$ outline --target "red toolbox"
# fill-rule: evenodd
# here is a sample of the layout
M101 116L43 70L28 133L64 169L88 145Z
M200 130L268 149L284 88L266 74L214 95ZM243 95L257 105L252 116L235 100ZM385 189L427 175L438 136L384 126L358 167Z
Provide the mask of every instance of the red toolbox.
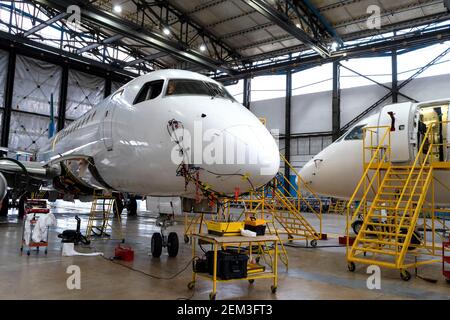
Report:
M339 244L342 245L347 245L347 236L341 236L343 237L339 237ZM354 237L349 237L349 245L353 245L354 242L356 238Z
M122 246L119 244L115 249L115 258L120 260L127 261L133 261L134 259L134 252L131 247L128 247Z
M446 255L450 249L450 241L446 242L443 242L442 245L442 264L443 274L447 282L450 283L450 255Z

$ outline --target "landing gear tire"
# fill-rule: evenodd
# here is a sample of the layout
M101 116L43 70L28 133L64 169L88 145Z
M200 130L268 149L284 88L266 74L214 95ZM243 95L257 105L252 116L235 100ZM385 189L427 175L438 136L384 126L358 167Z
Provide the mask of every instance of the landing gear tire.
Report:
M411 274L406 270L401 270L400 272L400 276L402 280L407 281L409 281L411 278Z
M122 197L118 194L114 194L115 201L116 205L114 207L114 211L116 215L121 216L124 208L124 205Z
M158 258L161 256L162 252L163 242L162 235L159 233L155 233L152 235L151 242L151 252L153 257Z
M314 240L311 240L310 244L312 248L316 248L317 246L317 240L313 239Z
M10 195L6 194L3 200L2 200L0 212L0 216L5 217L8 215L9 200L9 196Z
M357 220L352 223L352 228L356 236L357 235L358 235L360 231L363 224L363 221L361 220Z
M128 215L129 216L136 216L137 214L137 201L135 197L130 197L127 209Z
M356 270L356 266L354 262L349 262L347 266L349 271L352 272L354 272Z
M209 295L209 299L212 300L216 300L216 293L210 293Z
M167 239L167 250L170 258L171 257L176 257L178 253L179 247L179 241L177 233L173 232L170 232Z
M190 239L188 235L184 235L184 243L187 244L189 243Z

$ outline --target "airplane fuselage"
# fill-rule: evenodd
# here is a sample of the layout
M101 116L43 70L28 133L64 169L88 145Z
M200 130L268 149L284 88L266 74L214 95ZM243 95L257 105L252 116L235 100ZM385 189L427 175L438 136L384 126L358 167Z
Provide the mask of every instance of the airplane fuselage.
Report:
M211 79L194 73L175 70L164 70L138 78L121 88L82 117L57 134L40 154L38 160L53 164L63 161L69 170L83 182L90 186L134 194L162 196L192 196L195 192L196 184L190 183L186 189L186 178L176 173L181 163L180 159L173 161L173 157L180 156L180 152L191 155L192 161L184 164L198 167L198 178L212 190L232 195L236 190L244 192L268 182L276 173L279 167L278 147L270 133L254 115L234 99L204 95L166 95L169 79L187 79L215 83ZM239 144L244 146L243 151L257 154L257 162L219 161L204 161L203 156L212 155L207 146L221 138L232 145ZM162 93L151 100L136 102L136 98L145 83L163 81ZM223 148L223 157L230 157L231 150ZM172 131L174 122L179 127L176 134ZM82 168L87 163L91 163L91 169ZM267 169L264 174L260 172L263 167ZM193 153L201 155L194 159ZM195 141L201 144L190 143Z

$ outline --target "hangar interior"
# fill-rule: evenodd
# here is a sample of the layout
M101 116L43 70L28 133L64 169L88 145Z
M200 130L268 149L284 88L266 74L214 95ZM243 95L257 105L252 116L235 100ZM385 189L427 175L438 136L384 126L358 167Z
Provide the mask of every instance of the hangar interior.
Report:
M177 0L81 1L37 0L33 1L1 1L0 6L0 98L1 144L3 155L21 161L33 161L49 138L49 123L54 119L58 133L131 80L156 70L179 69L201 73L223 84L233 97L261 119L277 140L280 152L290 166L282 161L280 171L295 185L297 174L305 164L367 116L375 114L392 103L444 100L450 98L450 3L445 0L370 1L366 0ZM127 242L134 248L135 260L130 264L120 265L107 259L82 257L62 258L58 232L76 228L75 215L82 217L82 230L88 223L90 204L57 200L51 207L57 215L57 227L51 230L48 255L18 255L22 223L15 208L1 218L0 299L76 298L81 299L206 299L211 298L209 283L198 282L195 292L186 287L191 277L191 243L180 243L178 257L172 258L164 253L159 260L149 256L150 238L157 230L155 212L168 203L154 196L138 202L137 215L121 216ZM345 208L339 213L331 212L336 203L328 197L320 197L325 204L320 221L314 220L314 213L304 213L316 229L320 227L330 238L313 248L303 241L290 242L283 247L289 259L289 269L280 262L276 295L267 288L266 279L252 284L241 282L220 285L218 299L446 299L450 297L446 281L431 282L415 279L410 282L400 281L397 270L383 269L383 290L367 290L364 266L353 273L347 271L346 246L340 246L336 237L346 232ZM85 273L82 290L67 290L66 285L66 267L78 264ZM101 251L112 256L117 240L100 240L81 252ZM421 277L441 277L441 264L420 266ZM186 221L177 203L179 214L172 229L180 234L185 233ZM371 19L379 9L379 28ZM80 19L72 18L80 9ZM30 290L30 283L41 290Z

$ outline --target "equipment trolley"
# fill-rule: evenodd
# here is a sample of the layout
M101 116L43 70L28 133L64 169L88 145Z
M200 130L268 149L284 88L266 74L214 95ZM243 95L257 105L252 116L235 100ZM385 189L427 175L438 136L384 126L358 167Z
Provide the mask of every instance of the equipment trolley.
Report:
M217 291L217 282L227 282L239 280L246 280L251 284L257 279L274 279L271 288L272 293L276 293L278 281L277 265L278 263L278 244L279 238L275 235L267 235L254 237L234 236L217 236L209 234L192 234L192 249L193 259L196 259L196 238L200 243L207 244L211 244L213 248L213 267L212 276L208 273L193 271L193 276L192 281L187 285L190 290L194 289L197 276L212 281L213 285L212 291L209 296L211 300L215 300ZM219 249L229 247L238 247L239 251L247 253L252 258L252 254L257 255L256 261L259 262L262 257L265 262L269 261L269 267L270 271L263 271L254 273L250 273L244 278L232 279L224 280L219 278L217 273L218 259L218 253Z
M27 255L30 255L31 248L36 248L38 254L40 247L45 247L45 254L47 254L48 241L49 237L48 226L47 229L47 236L45 241L37 242L32 242L32 235L38 221L40 215L44 215L49 214L50 210L47 206L46 200L27 200L25 204L25 214L23 220L22 236L21 241L21 246L20 250L22 254L24 247L27 247ZM28 220L30 224L30 229L28 235L26 235L26 226ZM24 238L29 236L29 240ZM31 219L27 218L32 215ZM27 244L27 240L28 240L28 246Z

